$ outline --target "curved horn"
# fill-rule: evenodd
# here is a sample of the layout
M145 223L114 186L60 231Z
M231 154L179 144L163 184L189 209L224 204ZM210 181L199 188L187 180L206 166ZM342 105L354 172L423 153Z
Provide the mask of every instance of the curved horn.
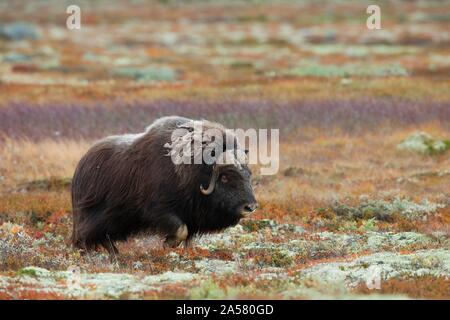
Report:
M214 190L216 182L218 177L219 171L219 167L228 165L226 164L218 164L216 163L213 168L212 176L211 177L208 188L206 189L204 189L203 185L200 185L200 189L202 193L202 194L207 195L211 194Z
M207 195L211 194L214 190L218 174L218 170L217 169L214 165L212 175L210 180L209 185L207 189L204 189L203 185L200 185L200 189L202 193L202 194Z

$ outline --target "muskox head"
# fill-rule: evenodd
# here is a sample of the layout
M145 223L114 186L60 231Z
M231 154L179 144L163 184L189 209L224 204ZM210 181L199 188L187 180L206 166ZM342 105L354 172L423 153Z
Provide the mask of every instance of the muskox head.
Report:
M247 165L243 165L239 168L233 165L221 165L215 164L211 171L207 188L203 187L203 184L200 185L200 191L204 197L207 197L211 207L218 213L223 215L229 219L231 224L237 223L239 219L255 211L257 207L256 201L251 183L251 172Z
M191 121L177 125L178 129L173 132L171 143L166 144L166 148L170 149L169 154L174 162L176 171L181 183L188 181L185 185L194 188L193 192L197 194L206 209L205 224L212 229L220 229L237 223L242 218L255 211L257 206L251 182L251 172L246 162L247 158L246 152L232 133L219 124L203 120L204 121ZM201 126L201 130L196 126Z

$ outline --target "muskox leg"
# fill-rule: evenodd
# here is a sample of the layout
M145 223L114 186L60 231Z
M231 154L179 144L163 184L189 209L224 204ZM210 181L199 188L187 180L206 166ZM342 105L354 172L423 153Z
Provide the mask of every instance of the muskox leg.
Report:
M180 225L175 233L176 234L167 235L164 244L165 247L168 247L175 248L179 246L181 242L186 241L186 240L188 236L188 229L186 225L182 223L181 227Z
M188 229L185 223L175 214L170 214L164 213L159 216L151 221L154 229L160 234L165 237L164 247L169 247L173 248L177 247L180 243L188 238Z

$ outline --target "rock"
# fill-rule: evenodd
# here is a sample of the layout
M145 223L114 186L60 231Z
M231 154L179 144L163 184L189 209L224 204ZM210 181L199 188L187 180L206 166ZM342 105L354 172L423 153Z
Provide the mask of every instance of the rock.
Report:
M433 138L432 136L426 133L422 132L415 132L408 137L397 145L397 149L402 150L409 151L421 154L431 155L436 154L443 153L450 149L450 140L442 140Z
M2 38L13 41L17 41L21 40L30 39L34 40L40 38L40 33L34 25L28 23L22 22L16 22L0 25L0 38Z

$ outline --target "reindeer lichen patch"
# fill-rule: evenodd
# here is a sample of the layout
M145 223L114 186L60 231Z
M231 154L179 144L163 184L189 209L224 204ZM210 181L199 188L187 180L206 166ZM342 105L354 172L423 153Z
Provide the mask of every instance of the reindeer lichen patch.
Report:
M144 282L149 283L173 282L177 282L190 281L196 278L196 275L191 273L183 272L170 272L170 271L160 275L148 276L144 278Z
M400 150L410 151L422 154L431 155L443 153L450 149L450 140L446 139L441 139L435 138L428 134L424 132L416 132L407 137L407 138L397 145L397 148Z
M359 219L370 219L374 218L381 221L391 221L395 219L395 215L397 214L411 220L426 220L428 216L440 208L444 208L445 204L434 203L425 199L420 203L416 203L406 198L397 197L391 201L369 199L365 199L357 206L349 206L345 204L338 203L334 204L332 208L337 215L345 218L354 220Z
M201 259L203 260L196 261L194 262L196 268L200 274L205 274L216 273L214 274L231 273L235 272L238 270L236 262L232 261L226 261L214 259Z
M403 254L383 252L367 256L362 257L350 262L325 263L300 271L297 276L302 279L313 279L327 283L343 283L348 287L352 287L364 281L368 281L373 277L380 277L381 280L386 280L395 277L404 277L406 278L427 275L440 276L450 276L450 250L446 249L436 249L434 250L425 250L410 254Z

